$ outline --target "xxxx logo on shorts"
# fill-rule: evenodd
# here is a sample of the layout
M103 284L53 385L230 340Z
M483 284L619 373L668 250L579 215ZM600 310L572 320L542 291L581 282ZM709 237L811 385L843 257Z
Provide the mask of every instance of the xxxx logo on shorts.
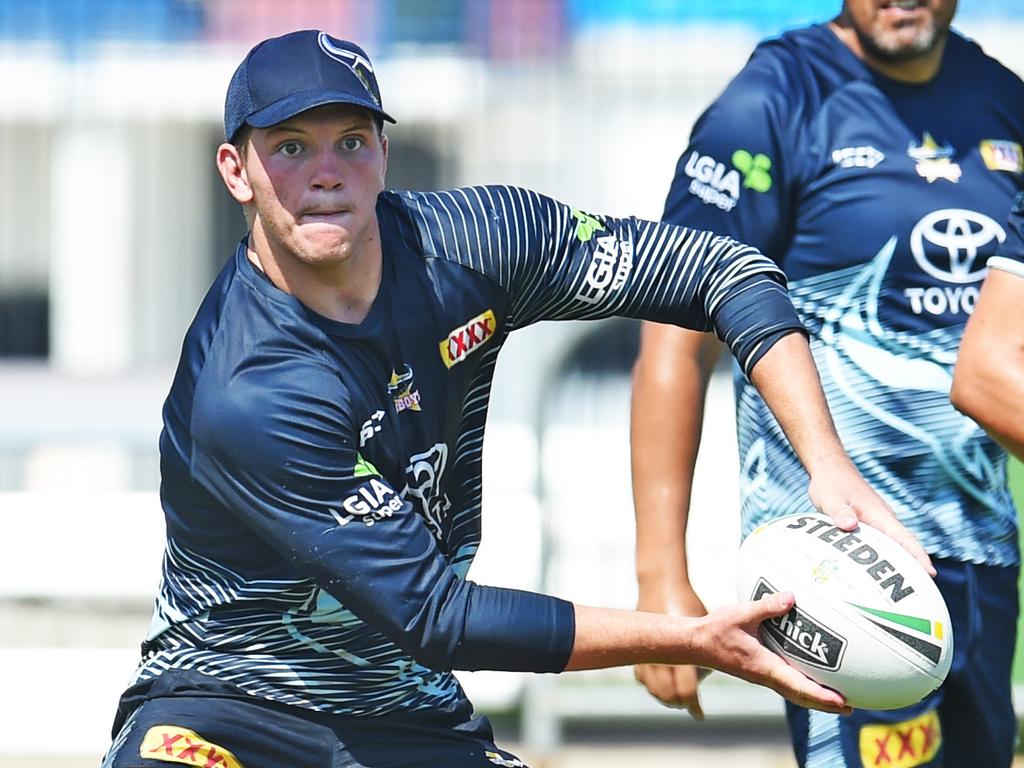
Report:
M860 730L859 745L863 765L871 767L888 768L911 768L927 763L935 757L942 742L940 723L935 710L930 710L916 718L898 723L864 725Z
M194 731L173 725L155 725L148 730L140 747L140 757L147 759L196 766L203 768L245 768L229 750L206 741Z
M502 768L526 768L526 764L517 758L506 758L494 751L485 751L485 756L493 764Z
M487 310L451 331L446 339L439 343L441 357L446 367L450 368L463 360L482 346L490 338L494 335L496 328L496 319L492 309Z

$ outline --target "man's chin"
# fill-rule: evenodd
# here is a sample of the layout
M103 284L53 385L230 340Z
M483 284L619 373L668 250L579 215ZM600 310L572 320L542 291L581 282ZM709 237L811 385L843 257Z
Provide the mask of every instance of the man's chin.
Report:
M318 264L323 265L342 262L350 255L351 245L348 231L341 228L322 225L317 225L311 228L303 227L302 236L300 240L301 246L302 260L310 264Z
M862 42L865 48L876 58L884 61L897 62L911 60L928 53L934 49L939 39L939 34L933 26L911 30L890 31L872 36Z
M302 241L317 250L324 249L333 250L341 247L351 239L351 232L346 228L333 223L317 222L301 225L298 233Z

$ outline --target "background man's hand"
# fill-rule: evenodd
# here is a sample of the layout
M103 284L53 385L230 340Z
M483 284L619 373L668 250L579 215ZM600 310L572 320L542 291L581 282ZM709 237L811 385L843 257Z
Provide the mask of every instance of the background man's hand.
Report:
M696 720L702 721L705 717L700 701L698 690L699 683L710 673L711 669L688 665L642 664L634 667L635 678L656 698L666 706L684 709ZM707 616L707 611L703 603L692 589L687 589L670 605L646 595L642 588L637 610L658 612L673 615L700 617Z

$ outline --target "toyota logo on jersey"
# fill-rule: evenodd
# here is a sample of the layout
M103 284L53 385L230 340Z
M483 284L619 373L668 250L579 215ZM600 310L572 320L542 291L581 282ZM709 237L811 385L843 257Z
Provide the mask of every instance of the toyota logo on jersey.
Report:
M939 280L961 284L979 281L985 274L987 258L994 252L995 246L1004 241L1006 234L1002 226L986 215L968 209L941 209L924 216L914 227L910 236L910 247L915 259L923 271Z

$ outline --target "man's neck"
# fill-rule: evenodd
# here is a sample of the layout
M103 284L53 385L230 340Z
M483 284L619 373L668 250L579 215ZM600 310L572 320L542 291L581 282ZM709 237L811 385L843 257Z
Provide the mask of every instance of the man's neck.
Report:
M298 259L294 255L278 253L271 246L258 222L248 237L247 255L250 261L263 271L276 287L294 296L308 308L330 319L349 324L359 324L367 317L378 292L382 273L382 253L378 234L343 262L324 265L311 265Z
M948 36L938 40L932 49L919 55L904 59L881 59L865 49L854 28L841 18L829 22L828 26L849 49L871 69L892 80L914 84L927 83L935 77L939 70Z

